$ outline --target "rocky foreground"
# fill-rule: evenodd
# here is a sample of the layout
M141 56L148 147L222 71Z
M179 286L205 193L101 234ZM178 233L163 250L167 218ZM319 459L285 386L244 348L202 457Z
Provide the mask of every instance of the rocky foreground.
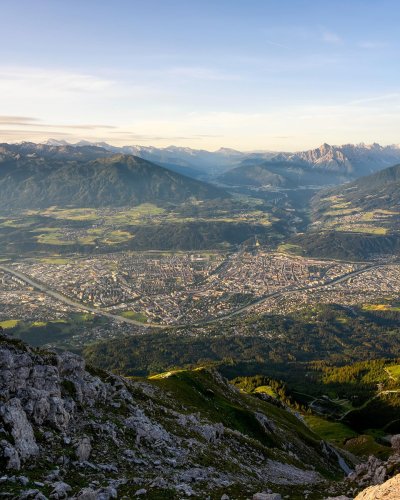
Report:
M390 479L381 485L371 486L367 488L357 495L356 500L398 500L400 497L400 475L396 475L396 476Z
M146 380L129 380L85 366L83 359L71 353L57 353L33 349L18 341L0 337L0 497L17 499L74 498L83 500L121 498L179 499L188 498L277 500L281 498L324 498L349 490L350 486L343 481L343 460L335 449L323 442L304 425L301 419L276 403L241 394L215 372L204 370L175 372Z

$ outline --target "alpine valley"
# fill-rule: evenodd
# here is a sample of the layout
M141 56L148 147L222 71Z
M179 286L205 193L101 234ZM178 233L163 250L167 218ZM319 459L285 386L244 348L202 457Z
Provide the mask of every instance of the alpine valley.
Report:
M53 139L43 143L2 143L0 149L0 496L14 499L78 498L82 500L119 498L180 499L187 498L276 500L286 499L378 498L397 486L400 460L400 146L358 145L329 146L296 153L221 149L214 152L177 147L112 146L106 143L82 141L76 144Z

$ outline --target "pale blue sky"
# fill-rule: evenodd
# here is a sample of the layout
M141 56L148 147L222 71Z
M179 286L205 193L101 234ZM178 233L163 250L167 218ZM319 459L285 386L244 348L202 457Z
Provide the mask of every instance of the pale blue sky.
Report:
M80 139L105 140L114 144L176 145L213 149L223 146L241 149L295 150L317 146L321 143L369 142L398 143L400 126L400 38L399 34L400 4L397 0L165 0L1 0L0 63L0 133L2 140L43 140L49 137L64 138L73 142Z

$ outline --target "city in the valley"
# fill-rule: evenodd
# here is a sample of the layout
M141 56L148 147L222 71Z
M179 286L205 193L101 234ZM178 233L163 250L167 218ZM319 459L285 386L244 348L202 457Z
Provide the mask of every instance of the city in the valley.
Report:
M375 307L389 310L396 307L400 286L400 263L387 257L370 262L350 262L309 258L261 249L256 245L252 248L230 253L211 252L124 252L89 256L75 255L65 257L30 258L0 263L1 302L0 323L6 330L19 327L37 327L70 321L71 317L91 319L96 317L109 320L85 332L90 322L83 321L78 343L116 336L122 333L143 333L150 329L193 327L204 327L239 315L270 314L284 315L317 304L342 304L349 308L356 306L366 309Z

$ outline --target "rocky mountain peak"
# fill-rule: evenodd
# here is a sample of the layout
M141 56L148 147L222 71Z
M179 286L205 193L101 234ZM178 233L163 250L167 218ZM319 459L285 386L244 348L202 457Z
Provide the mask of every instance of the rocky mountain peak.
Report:
M329 152L331 152L334 148L330 145L326 143L324 143L318 148L322 155L327 154Z

